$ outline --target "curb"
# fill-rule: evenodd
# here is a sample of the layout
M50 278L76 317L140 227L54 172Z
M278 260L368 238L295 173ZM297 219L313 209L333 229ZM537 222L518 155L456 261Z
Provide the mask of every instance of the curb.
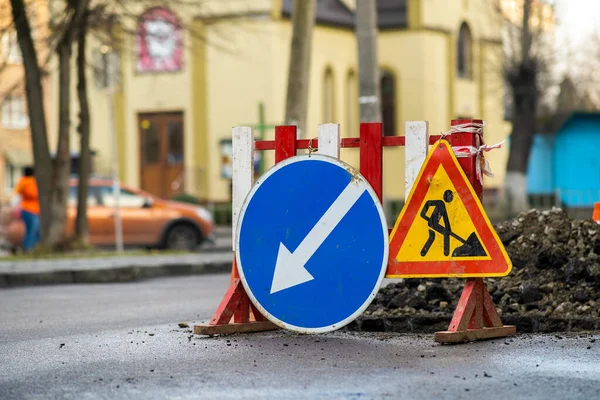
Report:
M68 269L33 272L13 272L0 274L0 288L4 288L43 285L88 283L123 283L159 277L230 273L231 269L231 261L214 261L212 262L197 262L193 263L181 262L148 266L142 266L136 263L111 267L104 267L85 269Z

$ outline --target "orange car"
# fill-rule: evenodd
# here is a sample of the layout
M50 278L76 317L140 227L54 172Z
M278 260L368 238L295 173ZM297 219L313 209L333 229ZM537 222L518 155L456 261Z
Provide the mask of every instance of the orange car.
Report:
M124 245L128 246L186 250L194 250L205 240L213 240L214 224L212 214L201 206L159 199L146 192L121 185L119 201ZM90 179L88 199L88 219L90 244L97 246L115 246L115 213L112 180ZM20 247L24 236L24 225L13 208L3 212L2 222L5 238L14 249ZM70 183L70 190L68 202L66 236L70 237L74 234L77 200L77 181L73 179Z

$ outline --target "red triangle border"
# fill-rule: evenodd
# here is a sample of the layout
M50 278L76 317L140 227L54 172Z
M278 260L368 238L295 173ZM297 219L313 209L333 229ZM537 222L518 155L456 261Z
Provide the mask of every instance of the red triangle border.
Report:
M403 208L390 235L389 259L386 278L405 278L466 277L505 276L509 274L512 268L512 263L485 212L478 198L447 141L441 140L433 145L411 191L406 204ZM411 225L419 213L419 209L428 191L427 177L433 177L439 166L443 166L470 216L473 223L482 241L490 256L490 260L467 260L417 261L397 261L395 258L402 246Z

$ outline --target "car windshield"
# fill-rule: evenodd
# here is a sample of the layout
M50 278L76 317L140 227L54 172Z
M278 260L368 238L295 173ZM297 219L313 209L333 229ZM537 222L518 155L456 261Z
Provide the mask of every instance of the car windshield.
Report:
M129 190L121 188L119 196L119 206L125 208L143 208L147 201L145 197L137 194ZM96 187L98 191L103 205L107 207L115 207L116 203L114 194L112 186L100 186Z
M100 205L100 200L94 187L90 186L88 189L88 197L87 202L88 206L96 206ZM74 207L77 205L78 197L78 186L73 186L69 188L68 203L69 206Z
M115 199L112 186L100 186L90 185L88 191L88 206L96 206L115 207ZM140 208L144 206L147 200L146 197L136 194L129 190L121 188L120 192L119 201L120 207L129 208ZM68 200L69 206L75 207L77 203L78 188L75 186L70 187Z

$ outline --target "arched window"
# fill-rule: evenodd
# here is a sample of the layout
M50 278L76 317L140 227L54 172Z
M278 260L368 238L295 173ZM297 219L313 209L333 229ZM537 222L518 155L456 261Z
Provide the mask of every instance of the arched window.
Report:
M463 23L461 26L459 31L457 51L457 73L459 77L468 79L472 79L472 39L470 30L467 24Z
M341 130L345 137L355 137L359 134L357 122L358 122L358 90L356 78L356 73L352 69L348 71L346 81L346 126Z
M388 71L382 70L380 75L381 107L383 127L384 136L392 136L396 135L396 80L394 74Z
M323 86L323 110L322 123L335 123L334 106L335 106L334 97L334 78L332 69L328 66L324 73Z

